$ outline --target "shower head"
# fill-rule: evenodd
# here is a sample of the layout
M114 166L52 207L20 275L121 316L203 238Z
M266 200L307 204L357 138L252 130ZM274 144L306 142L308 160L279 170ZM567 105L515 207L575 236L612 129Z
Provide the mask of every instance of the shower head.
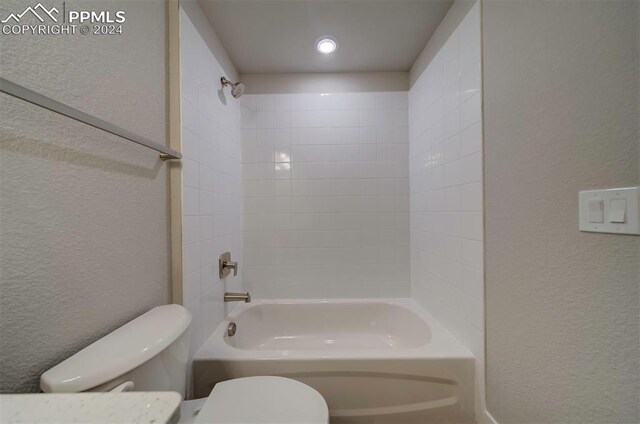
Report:
M227 86L227 85L231 87L231 93L233 97L237 99L241 97L245 91L245 87L243 83L242 82L238 82L234 83L223 76L222 78L221 76L221 82L223 86Z

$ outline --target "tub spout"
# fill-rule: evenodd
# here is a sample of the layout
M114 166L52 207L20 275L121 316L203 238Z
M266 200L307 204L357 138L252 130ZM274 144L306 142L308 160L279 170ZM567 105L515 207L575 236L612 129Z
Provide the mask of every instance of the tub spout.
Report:
M224 302L228 302L243 301L247 303L251 302L251 297L249 293L250 292L242 293L226 292L224 295Z

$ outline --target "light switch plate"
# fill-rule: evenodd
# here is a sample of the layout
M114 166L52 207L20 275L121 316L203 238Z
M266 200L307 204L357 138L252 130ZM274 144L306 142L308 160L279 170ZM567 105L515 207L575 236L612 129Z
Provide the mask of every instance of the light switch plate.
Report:
M640 235L640 187L630 187L626 188L583 191L579 191L579 227L580 231L591 232L598 232L618 234L627 234ZM604 207L604 222L600 223L595 223L589 222L589 200L602 199ZM619 205L622 198L626 201L626 210L624 214L624 222L620 223L610 221L619 219L620 215L619 211L614 211L611 206L612 200Z

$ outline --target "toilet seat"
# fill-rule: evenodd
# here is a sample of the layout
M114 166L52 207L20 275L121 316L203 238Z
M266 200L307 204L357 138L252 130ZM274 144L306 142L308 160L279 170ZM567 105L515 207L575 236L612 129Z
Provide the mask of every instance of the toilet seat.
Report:
M298 381L282 377L264 376L234 379L216 384L208 398L188 402L183 408L183 415L180 422L186 422L220 424L240 423L247 424L259 423L300 424L329 424L328 408L324 399L316 390ZM204 404L197 415L193 418L193 411L199 407L204 400Z

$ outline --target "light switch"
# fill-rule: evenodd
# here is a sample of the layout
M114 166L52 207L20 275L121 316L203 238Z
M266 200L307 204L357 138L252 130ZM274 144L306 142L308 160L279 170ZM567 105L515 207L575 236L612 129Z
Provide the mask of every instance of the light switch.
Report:
M579 231L606 233L640 235L640 187L625 187L620 188L580 191L578 201L579 205Z
M596 198L594 199L588 199L588 222L593 223L604 223L604 203L602 199Z
M614 223L624 223L626 218L626 210L627 204L626 199L622 198L618 199L610 199L609 216L609 222Z

